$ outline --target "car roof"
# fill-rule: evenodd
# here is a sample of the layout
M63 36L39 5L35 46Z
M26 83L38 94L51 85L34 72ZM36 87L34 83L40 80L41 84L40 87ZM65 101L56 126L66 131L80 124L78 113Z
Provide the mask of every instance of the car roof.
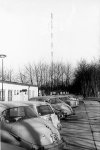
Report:
M41 105L51 105L49 103L40 101L20 101L20 103L25 104L30 104L38 106Z
M42 99L50 101L48 100L52 99L57 98L59 97L56 97L53 95L49 96L41 96L30 98L29 101L37 101L38 99Z
M28 106L28 105L20 103L21 102L15 103L17 102L0 102L0 113L4 110L8 109L9 108L17 107L22 106Z
M26 103L27 105L27 102L35 105L51 105L49 103L40 101L27 101Z
M29 101L37 101L39 99L44 99L48 97L44 96L37 96L39 97L34 97L29 99Z

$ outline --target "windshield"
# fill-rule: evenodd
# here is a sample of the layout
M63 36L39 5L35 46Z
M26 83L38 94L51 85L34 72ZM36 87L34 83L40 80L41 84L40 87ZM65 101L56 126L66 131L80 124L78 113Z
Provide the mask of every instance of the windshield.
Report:
M58 98L52 98L54 99L50 99L50 103L53 104L62 103L62 101Z
M9 122L15 122L19 120L20 119L26 119L33 118L37 117L35 113L34 114L34 110L33 112L32 109L30 107L26 106L18 106L20 107L16 107L8 109L3 112L3 115L6 121Z
M54 113L50 106L48 105L39 105L41 106L37 106L38 113L42 116L43 115L53 114Z

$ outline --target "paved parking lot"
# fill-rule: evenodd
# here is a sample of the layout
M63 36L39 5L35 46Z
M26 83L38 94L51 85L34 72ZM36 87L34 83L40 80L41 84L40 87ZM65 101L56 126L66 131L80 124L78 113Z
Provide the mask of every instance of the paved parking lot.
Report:
M100 150L100 103L97 101L90 101L85 100L84 102L80 102L80 103L79 107L75 108L75 115L68 117L68 119L66 120L61 120L63 128L62 129L61 134L64 138L67 144L67 150Z

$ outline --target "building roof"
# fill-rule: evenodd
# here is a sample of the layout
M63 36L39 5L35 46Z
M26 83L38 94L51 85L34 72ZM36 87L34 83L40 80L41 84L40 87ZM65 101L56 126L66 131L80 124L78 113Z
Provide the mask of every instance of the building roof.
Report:
M3 81L4 84L11 84L24 86L25 86L38 87L37 85L28 84L24 83L13 82L9 81ZM2 80L0 80L0 83L2 83Z

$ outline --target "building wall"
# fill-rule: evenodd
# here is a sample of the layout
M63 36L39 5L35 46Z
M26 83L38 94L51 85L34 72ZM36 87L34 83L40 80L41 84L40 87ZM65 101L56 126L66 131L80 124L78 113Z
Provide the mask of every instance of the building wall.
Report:
M28 100L28 99L33 97L38 96L38 87L34 86L22 85L13 84L3 83L3 88L5 97L5 101L15 101L24 100ZM2 95L2 85L0 82L0 96L2 99L1 93Z

